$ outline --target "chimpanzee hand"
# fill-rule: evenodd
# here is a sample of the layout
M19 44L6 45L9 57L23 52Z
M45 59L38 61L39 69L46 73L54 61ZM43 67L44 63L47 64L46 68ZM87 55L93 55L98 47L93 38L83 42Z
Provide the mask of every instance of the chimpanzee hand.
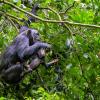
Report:
M35 43L34 42L34 46L36 46L38 48L51 49L51 45L50 44L39 41Z

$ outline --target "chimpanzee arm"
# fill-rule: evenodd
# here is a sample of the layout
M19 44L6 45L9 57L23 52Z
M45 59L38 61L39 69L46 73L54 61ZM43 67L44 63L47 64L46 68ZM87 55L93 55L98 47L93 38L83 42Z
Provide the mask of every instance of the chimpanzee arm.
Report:
M31 56L32 56L41 48L51 48L51 45L47 43L39 42L34 43L32 46L29 46L29 42L24 40L23 39L23 43L22 43L18 46L17 47L18 56L19 56L21 60L27 59Z

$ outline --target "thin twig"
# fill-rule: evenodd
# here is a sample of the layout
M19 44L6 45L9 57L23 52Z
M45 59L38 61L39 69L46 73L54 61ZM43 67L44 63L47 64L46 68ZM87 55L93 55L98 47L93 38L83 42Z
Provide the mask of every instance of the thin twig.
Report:
M7 17L6 15L6 17L15 28L17 31L18 33L19 31L19 30L16 26L14 22L9 18L11 17Z
M56 11L50 8L48 9L50 9L57 15L60 21L62 21L62 19L59 13ZM73 33L70 28L66 23L62 23L68 30L72 36Z
M65 10L64 12L60 12L60 14L64 14L68 12L73 6L74 8L75 2L75 0L72 5Z
M38 71L38 69L36 69L36 72L44 88L49 92L48 88L47 87L42 78Z
M91 94L93 97L94 99L94 94L90 86L90 82L88 80L85 76L84 73L83 66L81 62L80 58L77 52L76 51L76 55L78 59L79 63L80 70L81 72L81 76L84 78L88 85L88 87L85 87L88 89L90 89L88 90L92 93Z
M0 11L0 13L4 15L4 17L6 17L11 23L15 28L17 31L18 33L19 31L19 30L16 26L12 19L10 19L10 17L14 18L17 18L14 16L9 14L3 13L5 12ZM14 17L12 17L12 16L13 16Z

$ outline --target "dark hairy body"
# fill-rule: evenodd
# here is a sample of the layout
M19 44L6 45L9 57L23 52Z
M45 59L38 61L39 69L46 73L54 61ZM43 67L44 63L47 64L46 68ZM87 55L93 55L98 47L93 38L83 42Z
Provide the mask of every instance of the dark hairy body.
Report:
M30 58L34 56L36 56L37 52L42 48L51 48L51 45L47 44L49 43L46 43L39 41L40 37L39 38L39 34L37 30L31 29L25 26L23 26L20 30L21 33L15 38L11 44L6 50L3 54L1 58L0 69L0 76L1 80L5 81L7 83L17 83L23 78L24 74L23 75L24 69L24 62L25 62ZM32 66L32 63L31 64Z
M28 24L29 26L31 22L35 22L36 19L32 17L29 17L27 22L26 20L25 22L25 26L21 26L19 32L18 36L14 39L12 43L8 47L2 55L0 59L0 80L6 83L11 84L15 84L20 82L25 75L26 74L33 70L37 68L41 63L44 64L43 60L45 56L46 50L44 49L50 49L51 47L51 45L47 43L42 42L40 39L40 37L38 31L34 29L30 28L28 28ZM36 15L36 13L39 8L40 7L36 4L35 4L32 9L31 13L35 15ZM54 62L50 62L50 63L44 65L52 65L53 63ZM29 62L29 63L26 62L30 61Z

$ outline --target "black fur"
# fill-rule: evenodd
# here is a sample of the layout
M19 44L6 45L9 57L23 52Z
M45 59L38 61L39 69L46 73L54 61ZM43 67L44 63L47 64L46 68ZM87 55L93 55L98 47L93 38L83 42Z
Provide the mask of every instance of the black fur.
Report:
M23 63L28 60L28 59L34 55L36 55L36 54L40 48L50 48L51 46L49 44L38 41L39 37L39 35L37 31L36 30L27 28L28 29L24 31L17 36L12 43L6 50L2 56L1 60L0 69L1 78L8 83L15 83L19 81L23 76L22 77L23 69Z

